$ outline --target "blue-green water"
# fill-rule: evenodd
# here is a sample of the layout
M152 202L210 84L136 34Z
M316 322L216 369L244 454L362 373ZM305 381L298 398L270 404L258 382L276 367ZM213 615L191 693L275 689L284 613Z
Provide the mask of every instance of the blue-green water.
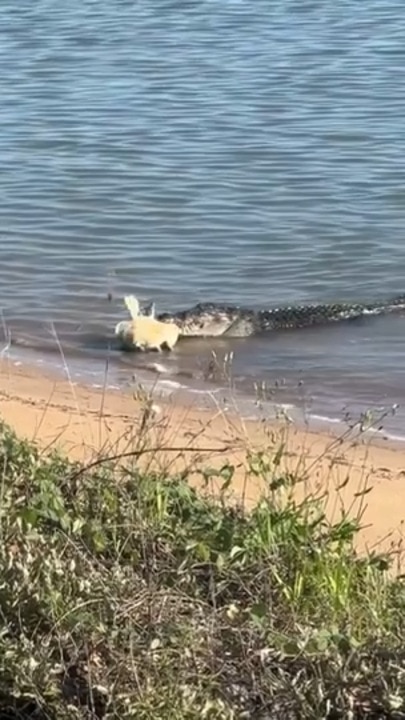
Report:
M285 1L245 3L238 0L175 1L37 0L2 1L0 10L0 299L4 321L13 341L33 347L39 356L60 350L50 329L52 321L66 356L84 368L104 365L106 341L116 321L125 315L121 296L129 290L144 299L155 299L162 311L208 300L260 305L383 297L405 292L405 6L399 0ZM348 403L354 410L405 401L405 315L248 341L181 342L166 363L173 375L203 386L210 355L234 351L233 378L248 394L256 381L281 382L274 399L310 403L312 411L337 417ZM151 358L109 355L109 371L120 381ZM390 425L399 433L405 421L400 409Z

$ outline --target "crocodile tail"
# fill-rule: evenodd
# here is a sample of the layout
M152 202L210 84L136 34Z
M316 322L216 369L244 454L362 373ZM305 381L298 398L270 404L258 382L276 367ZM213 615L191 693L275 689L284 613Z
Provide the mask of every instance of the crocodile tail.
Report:
M405 309L405 295L401 295L392 299L388 304L389 306L394 307L404 307Z
M405 309L405 295L399 295L399 296L392 298L388 300L382 300L364 304L364 314L370 313L375 314L382 314L387 313L398 310Z

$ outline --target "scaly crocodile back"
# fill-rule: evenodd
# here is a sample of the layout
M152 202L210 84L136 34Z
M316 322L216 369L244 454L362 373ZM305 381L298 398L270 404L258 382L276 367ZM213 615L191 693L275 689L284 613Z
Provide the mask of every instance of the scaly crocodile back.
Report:
M235 306L229 306L210 302L198 304L190 308L171 313L167 312L159 314L157 318L164 322L175 322L179 327L182 335L208 337L212 336L245 337L255 334L264 332L288 329L295 329L358 318L362 316L383 314L405 309L405 296L400 296L387 301L378 301L367 303L344 303L314 304L279 307L257 310Z

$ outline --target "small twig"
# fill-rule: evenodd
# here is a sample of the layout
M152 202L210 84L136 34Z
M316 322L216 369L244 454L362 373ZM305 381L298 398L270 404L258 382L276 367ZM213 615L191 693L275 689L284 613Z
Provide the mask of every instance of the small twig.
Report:
M147 453L170 452L178 452L178 453L195 451L193 452L203 453L210 452L208 453L220 454L231 449L231 444L217 448L210 447L204 448L176 447L170 447L144 448L140 450L125 452L99 458L83 466L68 479L73 482L85 473L105 463L117 461L126 458L138 458L142 455Z

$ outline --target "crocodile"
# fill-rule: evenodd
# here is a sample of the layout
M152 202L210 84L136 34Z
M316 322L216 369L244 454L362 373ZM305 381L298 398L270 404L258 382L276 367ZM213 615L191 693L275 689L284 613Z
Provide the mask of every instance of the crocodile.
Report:
M255 310L247 307L210 302L198 303L193 307L177 311L156 313L154 302L143 309L143 314L151 315L162 322L173 322L179 327L181 336L220 337L245 337L280 330L297 329L358 318L363 316L384 314L405 309L405 294L389 300L358 303L304 304Z

